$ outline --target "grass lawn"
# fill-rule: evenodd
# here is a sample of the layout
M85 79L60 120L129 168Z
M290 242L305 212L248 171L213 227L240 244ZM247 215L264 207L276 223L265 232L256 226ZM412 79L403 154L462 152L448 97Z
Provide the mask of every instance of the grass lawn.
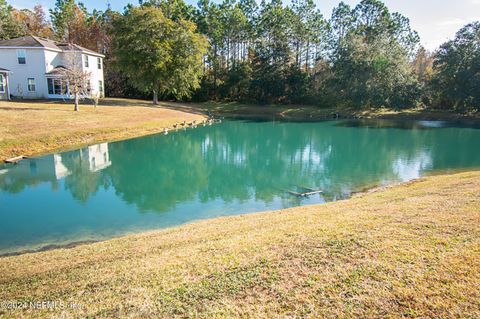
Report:
M165 127L170 128L174 123L186 121L201 120L204 116L170 109L154 107L151 102L145 101L121 99L107 99L102 101L102 105L95 109L92 105L80 105L80 112L73 112L73 104L60 101L55 102L29 101L0 101L0 161L13 157L22 155L27 156L82 146L107 141L117 140L155 133L162 131Z
M145 233L71 248L0 258L0 301L34 302L51 301L77 304L76 309L36 310L31 308L12 310L0 309L0 317L150 318L194 317L199 318L335 318L480 318L480 171L441 176L435 176L374 192L358 195L351 199L317 206L292 208L286 210L202 221L166 230Z

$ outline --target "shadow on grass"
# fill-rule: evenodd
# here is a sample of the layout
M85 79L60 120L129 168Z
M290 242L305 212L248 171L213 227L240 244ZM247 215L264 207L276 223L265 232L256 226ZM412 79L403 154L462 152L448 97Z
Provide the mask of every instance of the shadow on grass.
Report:
M158 105L154 105L152 101L143 100L112 98L108 98L101 100L99 106L126 107L143 107L156 109L161 108L192 113L195 114L201 114L199 115L207 114L207 111L198 104L191 103L186 103L171 101L170 102L164 101L160 101Z

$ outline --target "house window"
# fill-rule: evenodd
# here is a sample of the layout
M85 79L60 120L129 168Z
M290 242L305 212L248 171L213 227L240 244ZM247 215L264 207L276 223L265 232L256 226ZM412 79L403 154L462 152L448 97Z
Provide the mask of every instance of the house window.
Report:
M53 79L48 78L47 80L48 88L48 94L52 95L54 91L53 86Z
M36 86L35 79L33 78L29 78L27 79L27 83L28 91L31 92L35 92L36 90Z
M18 64L26 64L26 51L23 49L18 49L17 52Z
M103 89L104 91L103 86L103 81L99 80L99 92L102 96L103 94Z
M84 55L84 65L87 69L89 66L89 60L88 55Z
M5 78L3 74L0 74L0 93L5 93Z
M102 59L101 58L97 58L97 65L98 69L102 69Z
M48 89L48 94L53 95L61 95L65 93L66 93L66 87L62 81L59 79L49 78L47 79Z

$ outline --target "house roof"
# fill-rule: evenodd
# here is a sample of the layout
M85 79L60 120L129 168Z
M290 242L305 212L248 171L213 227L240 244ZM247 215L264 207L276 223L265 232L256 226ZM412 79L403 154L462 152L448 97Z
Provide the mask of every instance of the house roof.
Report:
M37 42L33 36L25 36L27 37L13 38L15 39L1 40L0 42L0 46L2 47L7 46L11 47L12 46L24 47L22 46L29 47L42 47L42 46L38 41Z
M56 67L50 71L45 74L50 75L57 75L63 71L63 70L67 70L68 69L64 66L60 65Z
M63 51L79 51L95 55L104 56L104 55L80 46L75 44L63 43L57 43L57 47L58 47Z
M9 72L11 71L0 67L0 72L3 73Z
M78 51L90 54L99 56L104 57L104 55L91 50L85 48L75 44L58 42L50 39L33 36L26 36L7 40L0 40L0 47L16 47L43 48L58 51L68 52L69 51Z

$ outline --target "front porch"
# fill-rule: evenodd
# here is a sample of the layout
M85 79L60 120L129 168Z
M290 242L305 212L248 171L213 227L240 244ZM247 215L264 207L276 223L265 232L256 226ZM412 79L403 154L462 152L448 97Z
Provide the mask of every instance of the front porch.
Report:
M62 100L74 99L74 96L70 89L70 83L63 75L62 71L66 68L62 66L58 66L51 71L46 74L47 88L48 92L47 97L49 99L64 99ZM79 99L91 98L91 84L89 79L81 90L79 94Z
M70 93L69 86L68 82L62 79L62 74L67 69L63 66L58 66L46 74L47 85L48 93L47 97L50 99L71 99L72 97Z

